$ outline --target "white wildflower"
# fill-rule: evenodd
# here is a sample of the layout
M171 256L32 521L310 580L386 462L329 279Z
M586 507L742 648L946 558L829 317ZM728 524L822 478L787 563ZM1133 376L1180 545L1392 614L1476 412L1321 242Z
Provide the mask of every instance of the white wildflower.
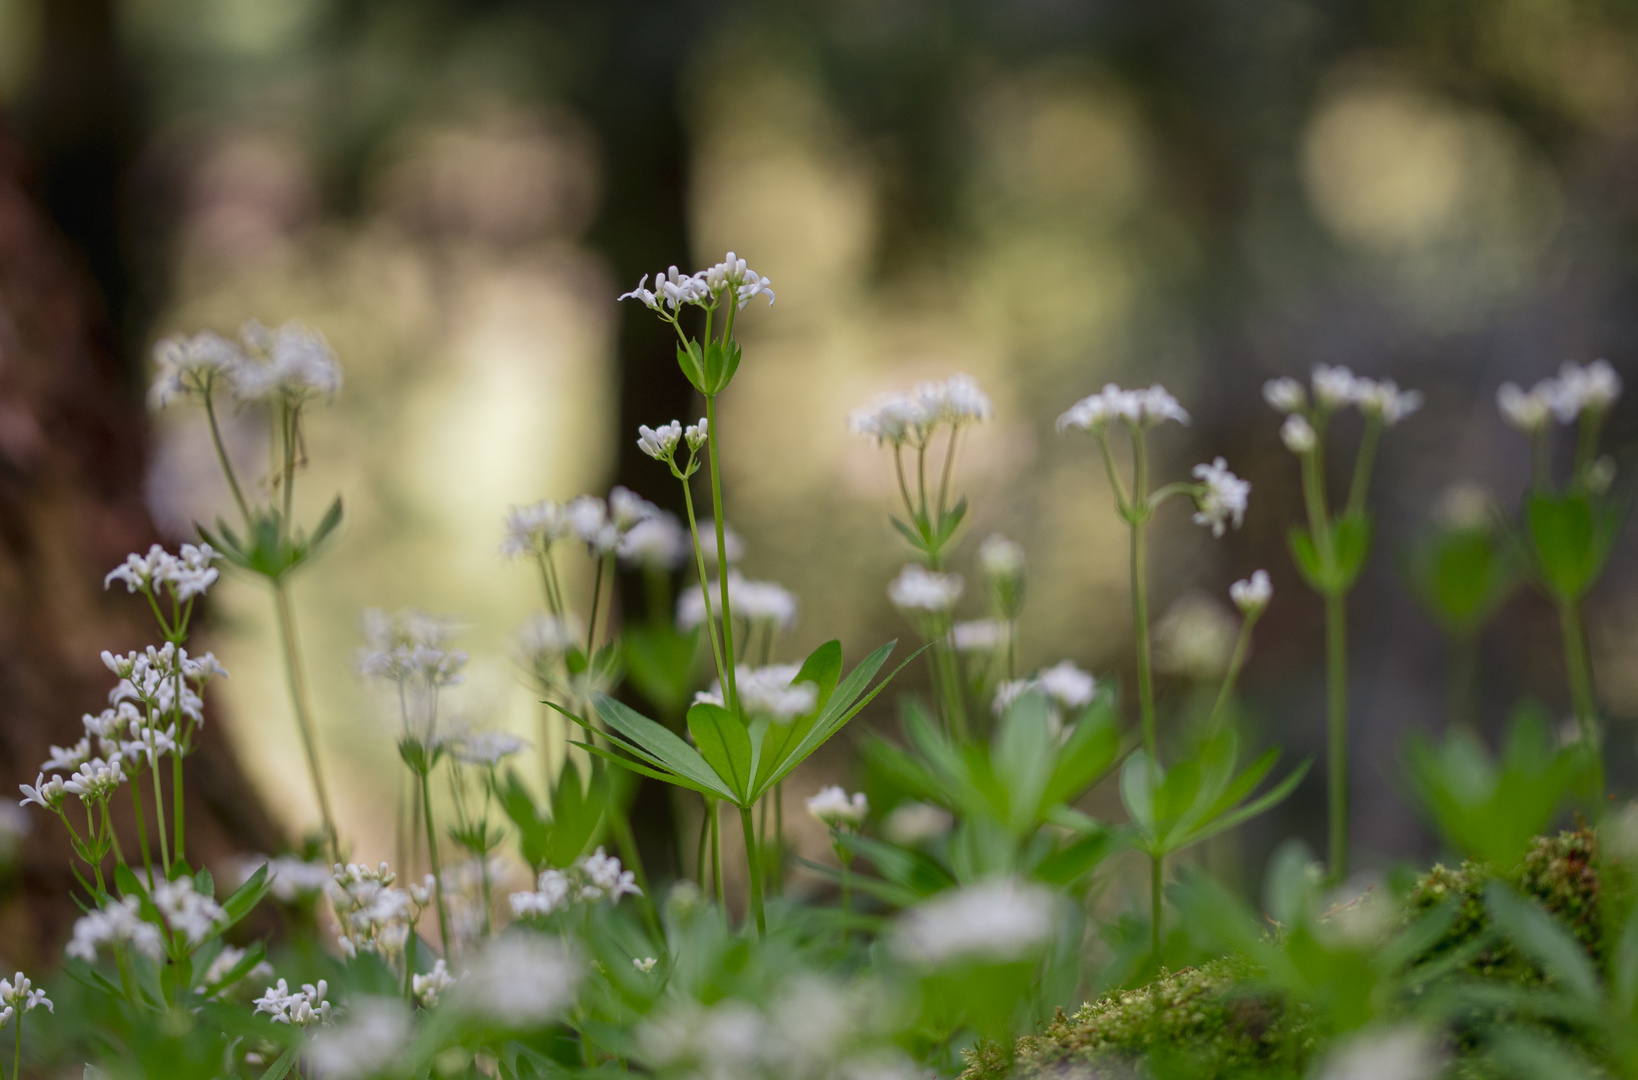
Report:
M1298 380L1288 377L1282 377L1266 381L1263 388L1263 399L1278 412L1293 413L1306 409L1308 401L1305 389Z
M893 809L882 823L882 833L885 838L894 843L908 846L917 844L948 832L954 825L953 814L941 807L923 802L912 801L903 803Z
M1230 586L1230 596L1237 608L1248 618L1261 614L1267 608L1272 596L1272 586L1270 578L1266 570L1259 569L1252 574L1250 578L1237 581Z
M1218 456L1212 463L1197 464L1191 473L1202 481L1201 490L1195 498L1197 511L1193 517L1194 523L1210 528L1214 537L1221 537L1230 521L1237 530L1241 526L1247 509L1251 484L1228 470L1224 458Z
M1361 410L1367 414L1380 416L1385 425L1392 426L1419 410L1424 402L1423 394L1414 390L1400 390L1395 381L1391 379L1376 380L1360 379L1356 388L1356 400Z
M1319 364L1313 368L1312 381L1315 400L1324 409L1339 409L1357 403L1361 382L1346 366L1331 366Z
M364 611L363 620L368 647L360 653L358 663L361 674L402 685L416 684L435 689L459 683L468 658L467 652L447 648L457 631L454 620L441 616L432 616L413 608L390 614L375 608Z
M1186 426L1190 421L1189 414L1165 388L1156 383L1147 389L1125 390L1110 382L1098 393L1082 399L1059 417L1056 425L1060 434L1072 429L1096 432L1117 418L1137 428L1152 427L1169 420Z
M557 941L531 933L509 933L490 942L473 960L471 970L462 979L451 997L465 1010L508 1027L523 1027L547 1023L572 1004L583 972L580 963Z
M1606 360L1598 360L1584 367L1570 362L1561 365L1558 378L1546 384L1551 388L1548 396L1554 416L1561 423L1571 423L1584 411L1599 413L1607 411L1619 398L1622 388L1620 377Z
M690 449L697 452L708 440L709 434L709 423L707 418L702 417L694 424L687 426L684 430L683 437Z
M952 644L957 651L966 653L977 652L992 652L1007 644L1011 628L1005 620L995 619L982 619L956 622L951 629Z
M587 494L575 498L565 508L565 515L569 530L578 539L586 545L591 554L598 556L612 552L617 548L620 537L619 527L610 519L608 507L603 499Z
M681 423L674 420L655 429L644 425L639 425L638 447L647 455L658 461L668 462L672 460L683 432Z
M437 959L431 972L424 974L415 974L412 979L412 989L418 1004L427 1009L434 1008L442 995L456 985L457 979L449 972L445 959Z
M586 856L577 861L576 866L588 881L590 886L611 902L616 903L622 895L641 895L641 891L635 884L635 875L633 871L623 870L619 859L605 854L604 848L599 846L592 855Z
M623 486L616 486L611 490L607 502L609 521L623 534L638 524L656 517L660 514L659 508Z
M984 575L991 578L1010 579L1020 577L1025 571L1025 551L1021 545L998 534L992 534L980 544L978 555L979 566Z
M767 1025L759 1011L743 1001L726 999L706 1009L689 1000L647 1017L636 1030L639 1055L651 1066L663 1071L718 1080L763 1075L757 1066L769 1041ZM776 1071L770 1075L785 1075Z
M384 861L375 868L360 864L335 865L327 890L337 920L342 950L349 958L363 952L374 952L390 960L402 954L410 929L432 899L436 884L431 874L406 888L394 887L397 877Z
M207 987L223 982L246 957L247 950L224 944L207 968L198 992L204 993ZM239 978L245 980L270 978L274 976L274 969L267 961L263 960L255 964ZM222 987L224 993L228 987Z
M213 934L227 927L231 920L223 908L211 897L196 891L193 879L185 876L169 881L161 881L155 884L150 893L150 898L171 930L183 936L191 947L199 945Z
M47 780L42 772L38 776L35 785L20 784L19 788L25 796L19 802L19 806L26 806L30 804L36 804L47 810L55 811L59 808L67 793L66 785L60 776L54 776Z
M1550 380L1538 384L1528 392L1523 391L1517 384L1509 382L1501 385L1497 392L1498 410L1505 421L1516 430L1526 434L1534 434L1545 426L1553 412L1552 385Z
M0 1004L5 1004L7 1014L25 1014L41 1006L54 1013L54 1006L43 989L34 989L31 980L27 978L23 972L17 971L11 980L0 980Z
M830 828L859 828L868 815L868 801L865 793L859 792L849 795L841 787L832 785L823 788L816 794L805 800L808 812L818 821Z
M570 613L562 616L539 614L532 616L518 632L517 638L520 651L525 662L532 666L548 664L584 643L585 629L577 617Z
M60 772L65 771L71 772L77 769L93 756L90 745L90 736L84 736L72 747L64 748L54 745L50 746L50 755L40 768L44 771Z
M187 393L208 393L212 391L218 378L231 379L236 368L245 362L245 356L238 346L217 334L208 331L192 336L178 335L161 340L154 348L155 374L149 393L149 405L155 409L164 408L177 396Z
M747 580L731 570L728 576L729 605L734 616L755 623L771 624L781 628L788 628L796 622L797 602L793 594L774 583ZM679 629L687 630L704 623L708 603L698 587L691 587L682 593L678 600L677 623ZM720 580L711 580L705 586L710 598L712 618L717 617L721 585Z
M640 972L645 974L650 973L654 970L657 964L657 959L654 957L645 957L643 958L633 958L632 962L635 969Z
M323 863L306 861L294 856L285 855L266 860L267 876L271 893L278 901L289 904L295 903L315 895L324 890L332 877L332 870Z
M358 1080L392 1073L402 1053L414 1040L416 1033L408 1008L396 998L373 996L350 998L338 1024L320 1031L305 1048L304 1055L311 1075L328 1080Z
M1280 430L1280 436L1287 449L1296 454L1305 454L1313 451L1317 445L1317 434L1312 426L1304 416L1295 413L1287 417Z
M220 556L209 544L182 544L174 557L155 543L144 557L133 553L104 577L104 588L109 588L115 580L124 582L129 593L141 592L152 596L161 588L168 590L176 602L185 603L205 593L219 578L219 571L210 565Z
M542 554L556 541L567 534L568 526L564 509L560 504L549 500L543 500L529 505L510 507L504 521L505 536L500 546L501 553L511 558Z
M688 557L690 546L689 536L676 517L669 513L662 513L637 523L622 536L616 553L624 564L658 570L673 571L681 567Z
M735 683L741 707L751 716L765 716L777 722L784 723L810 712L817 706L818 686L810 681L792 683L801 670L798 664L774 664L757 667L741 664L735 668ZM721 683L717 680L709 690L696 694L695 701L724 706Z
M1096 689L1096 680L1091 674L1080 669L1071 661L1066 659L1051 667L1042 669L1035 677L1036 683L1047 696L1065 709L1082 709L1093 701Z
M1057 897L1045 887L1014 880L998 880L961 888L937 896L902 915L893 940L894 951L911 962L932 967L960 959L1011 961L1043 947L1053 934L1057 911Z
M107 798L127 778L122 769L122 756L117 753L105 761L100 758L93 758L82 764L68 780L63 782L64 790L79 796L87 804Z
M321 332L294 321L287 322L274 331L252 319L241 328L240 335L245 351L243 362L236 364L230 371L235 396L244 401L264 400L279 394L298 401L312 396L334 397L342 383L341 369L333 351Z
M888 591L891 602L902 611L941 614L949 612L962 595L965 584L959 575L932 572L916 564L908 564L890 584Z
M298 991L291 992L286 979L280 978L274 986L267 987L263 996L254 1000L256 1014L267 1013L272 1022L304 1028L328 1023L332 1006L325 1000L328 989L327 980L320 979L315 983L303 984Z
M563 871L549 867L539 875L536 890L512 893L509 899L515 918L544 917L564 908L570 903L572 886L568 876Z
M159 929L141 918L139 897L132 895L119 900L110 900L106 906L88 913L75 922L69 943L63 949L67 956L89 963L95 963L98 948L105 946L125 946L157 962L164 956L164 945Z
M874 398L868 405L850 412L847 425L854 432L876 439L879 444L901 445L908 441L917 446L924 445L930 436L933 420L922 402L913 396L901 391L893 391Z
M747 265L746 260L738 257L730 250L724 260L702 271L697 276L713 297L732 289L738 307L742 309L756 296L765 294L771 306L775 298L768 278L759 275Z
M489 730L465 733L450 742L449 752L457 760L470 765L493 768L506 758L521 752L529 746L528 742L520 737L509 732Z

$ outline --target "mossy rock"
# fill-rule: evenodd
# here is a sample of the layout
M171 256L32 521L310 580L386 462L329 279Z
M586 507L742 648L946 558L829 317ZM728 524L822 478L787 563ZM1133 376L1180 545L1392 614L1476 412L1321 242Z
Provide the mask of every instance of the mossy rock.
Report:
M984 1043L969 1053L963 1080L1029 1080L1094 1065L1135 1072L1141 1062L1154 1074L1212 1078L1301 1076L1327 1043L1328 1031L1308 1008L1252 988L1253 970L1243 960L1221 959L1193 968L1166 973L1145 987L1111 993L1068 1016L1061 1011L1041 1032L1018 1039L1012 1062L997 1043ZM1601 885L1595 835L1588 829L1538 837L1511 882L1563 922L1597 960L1603 960ZM1430 958L1457 948L1484 931L1487 921L1481 895L1493 873L1486 865L1470 861L1453 870L1438 864L1418 878L1407 899L1413 914L1456 896L1460 912L1449 933L1427 954ZM1465 966L1469 975L1529 983L1541 980L1540 972L1507 946L1485 950Z

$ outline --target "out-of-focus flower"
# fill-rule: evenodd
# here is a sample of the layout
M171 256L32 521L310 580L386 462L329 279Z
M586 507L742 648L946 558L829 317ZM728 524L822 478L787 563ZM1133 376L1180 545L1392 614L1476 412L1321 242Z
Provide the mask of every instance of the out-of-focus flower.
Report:
M170 881L159 881L150 890L150 898L170 929L184 937L191 946L196 946L221 929L225 929L231 921L224 909L211 897L195 890L193 878L183 876Z
M722 561L717 551L715 521L710 518L698 519L697 525L702 554L708 567L719 567ZM723 529L723 547L726 553L726 562L731 566L740 562L744 555L744 544L732 527L725 523Z
M1343 408L1356 403L1361 381L1345 366L1332 366L1317 364L1312 370L1312 383L1315 401L1324 409L1333 410Z
M729 605L735 618L787 628L794 624L797 612L797 601L793 594L776 584L745 579L731 570L728 576ZM698 587L690 587L681 594L678 601L677 622L679 629L689 630L705 622L707 601ZM706 583L705 591L710 597L712 618L717 618L721 584L718 579Z
M579 619L571 613L561 616L537 614L529 619L520 629L517 636L519 650L525 662L532 666L551 663L582 643L585 637L585 630Z
M949 613L964 591L964 582L959 575L932 572L916 564L907 564L889 586L889 597L895 607L907 612L921 612L939 615Z
M753 716L765 716L782 724L812 711L817 706L818 688L812 681L793 682L802 667L797 664L773 664L757 667L741 664L735 668L735 684L741 706L746 713ZM724 706L722 686L718 680L709 690L697 693L694 701Z
M1270 578L1266 570L1259 569L1254 572L1249 579L1238 580L1230 586L1230 596L1237 608L1248 618L1254 618L1262 613L1268 605L1272 596L1272 586Z
M657 964L657 959L654 957L645 957L643 958L633 958L632 962L635 969L640 972L645 974L650 973L654 970Z
M1238 622L1219 600L1198 592L1189 592L1175 601L1155 626L1155 663L1159 670L1193 679L1208 680L1219 676L1227 668L1239 629Z
M464 733L450 742L448 751L457 760L470 765L492 768L501 761L524 750L529 745L527 741L509 732L489 730Z
M1003 619L983 619L958 622L951 629L952 644L959 652L993 652L1006 644L1009 636L1009 624Z
M818 821L830 828L858 828L868 815L868 799L862 791L849 796L841 787L832 785L823 788L816 794L806 799L806 806L810 814Z
M1280 436L1287 449L1296 454L1304 454L1312 452L1317 445L1317 434L1307 419L1301 415L1295 413L1287 417L1280 430Z
M1217 456L1213 462L1195 465L1193 475L1202 482L1200 492L1195 498L1197 510L1193 518L1195 523L1210 528L1214 537L1221 537L1230 521L1237 530L1241 526L1248 506L1251 484L1228 470L1225 459Z
M928 803L911 801L903 803L893 809L882 823L882 835L891 842L903 845L913 845L948 832L954 825L953 815L943 808Z
M464 1010L506 1027L521 1028L548 1023L573 1003L583 971L581 965L558 941L530 932L511 932L495 939L473 958L471 968L452 993L450 1000Z
M1367 1031L1353 1037L1331 1052L1318 1074L1321 1080L1433 1080L1444 1073L1448 1055L1439 1041L1427 1032L1411 1025L1381 1030Z
M849 427L854 431L872 438L883 444L925 446L939 426L947 424L957 427L990 418L993 413L992 403L972 377L958 373L943 381L919 383L912 391L893 391L880 395L865 406L849 414Z
M457 979L449 972L445 958L438 958L435 963L432 972L414 975L412 981L412 989L417 1002L424 1008L431 1009L436 1006L441 996L456 985Z
M1146 389L1124 390L1111 382L1096 394L1083 398L1059 417L1056 425L1060 434L1072 429L1096 432L1101 430L1112 420L1118 419L1139 428L1149 428L1169 420L1185 425L1190 422L1189 414L1166 389L1157 383Z
M625 564L656 570L673 571L681 567L688 557L690 546L689 535L673 514L663 512L635 524L622 536L617 549L618 556Z
M405 1004L395 998L372 996L350 998L339 1023L316 1034L304 1051L312 1075L329 1080L361 1080L390 1072L402 1053L415 1039L415 1027ZM429 976L416 975L416 995L420 995L419 982ZM440 958L436 967L442 969L445 963Z
M1057 909L1057 898L1049 889L1029 883L1008 879L982 883L943 893L909 911L900 919L893 940L894 951L908 961L925 966L937 966L959 960L1009 961L1019 959L1045 946L1053 932Z
M164 947L159 928L141 918L140 898L131 894L117 901L111 900L103 907L89 912L75 922L70 940L63 950L67 956L94 964L99 947L114 945L127 947L157 962L163 957Z
M252 319L241 327L240 335L244 350L244 360L232 368L230 373L234 394L243 401L262 400L279 395L297 402L313 396L333 397L339 392L342 382L341 368L333 350L320 331L290 320L273 331Z
M155 374L149 393L150 408L162 409L176 397L190 393L207 393L213 390L219 380L228 381L236 367L245 362L244 354L236 344L212 332L207 331L192 336L180 335L163 339L154 347Z
M1552 414L1552 400L1547 392L1548 384L1540 383L1528 393L1515 384L1510 382L1501 385L1497 392L1498 409L1505 422L1524 434L1533 434L1544 427Z
M568 525L564 509L561 505L548 499L523 506L515 506L509 509L504 522L505 536L500 546L501 554L514 558L544 553L554 542L567 534Z
M1281 377L1264 382L1263 397L1268 404L1279 412L1294 413L1306 409L1308 403L1305 389L1298 380L1288 377Z
M1424 402L1423 394L1415 390L1400 390L1395 381L1391 379L1376 380L1358 379L1355 397L1361 412L1380 417L1385 425L1392 426L1419 410Z

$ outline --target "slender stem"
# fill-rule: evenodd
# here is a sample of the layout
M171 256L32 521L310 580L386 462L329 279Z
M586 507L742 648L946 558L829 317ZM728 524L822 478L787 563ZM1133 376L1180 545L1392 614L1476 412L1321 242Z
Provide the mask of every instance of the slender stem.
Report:
M1105 467L1106 475L1117 504L1117 509L1122 516L1127 515L1131 504L1123 482L1122 482L1116 469L1111 448L1105 430L1097 430L1096 437L1100 451L1100 455Z
M406 957L404 979L404 994L412 1010L415 1006L413 980L416 970L418 955L418 935L415 927L411 925L408 929L406 945Z
M23 1012L19 1010L16 1014L16 1024L14 1034L14 1058L12 1076L17 1080L21 1080L20 1063L21 1029L23 1022Z
M1532 487L1538 490L1547 490L1551 485L1551 463L1550 426L1544 423L1530 435L1531 457L1531 479Z
M296 451L298 415L299 407L286 401L281 404L281 415L283 430L284 451L283 496L283 516L281 525L285 536L289 536L293 511L293 482L296 463Z
M708 833L712 811L711 800L707 797L702 796L702 813L696 853L696 878L703 894L709 882L706 876L706 858L709 847Z
M1449 725L1453 728L1476 729L1479 710L1480 638L1476 629L1455 633L1450 640L1450 665L1448 695Z
M713 879L713 896L726 917L725 899L723 891L723 874L720 835L720 818L718 800L708 800L708 812L710 820L710 845Z
M783 895L783 878L786 856L786 849L784 829L784 817L783 780L775 784L773 796L776 838L776 867L772 876L774 896Z
M1363 434L1357 455L1348 498L1347 511L1350 516L1359 516L1364 512L1366 495L1383 424L1381 415L1367 415Z
M171 862L163 812L164 801L160 775L157 765L150 768L156 805L156 823L162 858L162 865L167 879L169 879Z
M1159 769L1148 608L1145 530L1149 511L1146 504L1148 489L1148 466L1146 442L1141 429L1134 426L1131 431L1134 457L1134 481L1129 505L1131 587L1142 729L1145 749L1153 768Z
M1573 600L1561 600L1559 606L1566 665L1572 700L1581 737L1591 747L1598 748L1601 743L1591 661L1579 601Z
M176 861L185 863L185 839L184 790L181 751L180 747L172 756L173 832L172 837ZM157 776L157 764L155 770Z
M896 475L900 492L906 508L907 515L914 521L917 517L913 500L910 495L903 466L902 453L902 443L894 442L894 458Z
M127 863L116 831L112 828L110 812L110 800L104 799L100 804L103 823L103 830L111 842L117 862L122 865Z
M594 585L587 633L586 654L589 661L592 654L599 612L603 582L605 572L612 560L612 554L600 557L594 564Z
M1604 416L1603 410L1586 410L1580 416L1577 447L1573 468L1572 478L1575 483L1584 483L1588 472L1595 459L1598 437Z
M711 602L707 574L689 482L686 478L682 481L685 497L685 504L696 558L699 586L704 604L704 624L711 646L720 681L726 688L728 680L716 625L711 612ZM718 552L718 563L719 575L725 576L726 570L723 549L719 541Z
M739 706L735 676L735 657L728 583L727 560L721 486L718 441L718 426L714 411L715 395L706 395L708 437L708 453L718 560L723 646L723 672L726 703L730 711L738 716Z
M1208 718L1207 725L1208 732L1215 732L1222 714L1233 694L1237 679L1246 657L1249 646L1254 617L1246 617L1243 621L1220 689Z
M1163 882L1163 856L1157 853L1151 855L1151 949L1153 962L1158 973L1161 964L1162 954Z
M430 801L429 771L425 769L418 770L420 779L421 799L428 844L429 857L435 885L435 893L442 947L445 957L452 959L449 922L446 905L433 814Z
M1317 450L1300 455L1300 460L1305 504L1313 543L1325 567L1330 570L1334 555L1329 538L1330 534L1329 523L1319 455Z
M762 878L753 821L752 812L749 807L740 807L742 827L747 854L750 885L750 899L759 937L766 937L766 922L764 908Z
M129 784L136 820L140 850L142 856L144 869L151 879L151 858L145 824L145 815L140 792L140 787L133 776L133 782Z
M304 749L311 781L331 850L332 861L341 861L338 835L323 778L317 747L305 674L301 658L293 609L284 579L280 577L272 580L290 697Z
M250 512L234 470L225 448L214 409L213 396L208 386L206 392L202 395L214 445L218 458L234 499L245 523L248 527L251 520Z
M1338 885L1347 878L1349 827L1346 610L1344 595L1334 594L1326 597L1327 672L1328 676L1329 852L1330 880Z
M851 860L844 852L840 843L835 844L841 867L840 897L842 917L842 934L841 943L845 952L849 942L851 923L851 883L850 866Z
M916 468L918 485L917 489L919 514L922 522L931 522L928 506L926 475L926 445L924 441L917 449L917 464Z
M938 517L942 521L946 508L953 463L956 455L957 441L960 429L960 423L952 423L943 466L937 505Z

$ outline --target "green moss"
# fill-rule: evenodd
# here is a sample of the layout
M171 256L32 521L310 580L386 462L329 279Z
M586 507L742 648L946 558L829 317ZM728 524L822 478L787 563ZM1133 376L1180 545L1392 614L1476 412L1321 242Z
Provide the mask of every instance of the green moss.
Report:
M969 1053L963 1080L1021 1079L1057 1075L1065 1066L1145 1062L1152 1075L1230 1078L1247 1074L1272 1077L1301 1075L1325 1044L1327 1034L1319 1018L1305 1007L1250 988L1251 968L1240 960L1224 959L1164 975L1145 987L1114 993L1085 1005L1071 1017L1062 1012L1039 1033L1018 1039L1011 1062L1000 1044L985 1043ZM1538 837L1511 882L1563 922L1597 959L1602 961L1602 890L1595 835L1588 829ZM1437 865L1418 878L1407 899L1412 915L1456 896L1460 913L1448 934L1428 953L1428 959L1454 950L1484 932L1487 922L1481 896L1493 873L1487 866L1470 861L1455 869ZM1539 982L1542 974L1509 947L1499 946L1479 953L1464 970L1479 977L1524 982Z

